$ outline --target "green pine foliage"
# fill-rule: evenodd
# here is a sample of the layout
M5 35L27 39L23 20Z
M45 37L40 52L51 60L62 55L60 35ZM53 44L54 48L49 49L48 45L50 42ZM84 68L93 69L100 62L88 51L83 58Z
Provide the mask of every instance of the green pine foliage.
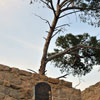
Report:
M67 23L63 23L60 27L58 21L61 19L66 18L66 17L74 14L74 16L77 15L82 22L87 23L90 25L97 27L100 27L100 0L30 0L32 5L32 1L35 2L39 2L44 8L44 6L46 7L53 12L53 18L52 22L47 20L46 19L39 16L40 18L48 23L49 27L48 33L45 43L42 56L40 68L40 74L44 75L45 73L46 66L49 61L52 61L56 67L60 68L61 72L67 72L68 74L79 75L84 75L88 73L92 70L93 66L93 65L97 65L100 64L100 49L94 49L96 48L94 47L99 47L100 48L100 40L96 40L98 39L94 36L90 36L90 35L86 33L82 35L78 35L68 34L67 35L58 37L56 41L56 47L52 53L48 53L48 56L47 54L49 45L50 45L51 40L55 35L60 33L61 32L66 28L65 26L69 24ZM73 48L73 46L75 50L71 52L68 51L66 55L65 53L66 53L66 49L69 50ZM76 47L80 45L82 46L79 48ZM84 46L88 46L86 47L84 49ZM65 52L62 52L64 51L65 49ZM71 18L72 19L75 17ZM88 47L90 48L87 48ZM78 49L75 49L76 48Z
M94 65L99 65L100 63L100 49L89 48L79 48L79 49L69 53L63 56L56 58L51 61L55 66L56 67L60 68L61 72L68 72L66 73L71 74L75 76L76 75L85 75L91 71ZM100 48L100 40L96 40L98 39L94 36L91 36L87 33L82 34L84 35L79 35L67 34L64 36L59 36L57 39L55 45L56 43L56 49L54 49L54 52L50 53L48 53L48 57L52 55L60 52L65 50L76 46L76 47L80 45L85 46L98 47Z

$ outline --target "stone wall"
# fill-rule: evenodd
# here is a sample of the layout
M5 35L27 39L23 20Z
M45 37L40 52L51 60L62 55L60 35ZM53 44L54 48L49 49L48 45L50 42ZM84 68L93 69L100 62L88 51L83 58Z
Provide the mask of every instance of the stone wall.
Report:
M77 89L72 88L72 83L61 80L51 78L41 75L32 73L22 70L20 70L16 68L11 68L7 66L3 65L0 65L0 100L35 100L35 86L39 83L44 82L50 85L52 94L52 100L81 100L81 94L80 90L75 90Z
M96 84L91 86L83 91L82 92L82 100L100 100L100 82L96 83Z

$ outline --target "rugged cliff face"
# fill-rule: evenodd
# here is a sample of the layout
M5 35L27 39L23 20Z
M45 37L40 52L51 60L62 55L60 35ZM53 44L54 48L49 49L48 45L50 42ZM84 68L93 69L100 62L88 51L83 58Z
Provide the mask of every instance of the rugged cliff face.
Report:
M91 86L83 91L82 94L82 100L100 100L100 82L96 83L96 84Z

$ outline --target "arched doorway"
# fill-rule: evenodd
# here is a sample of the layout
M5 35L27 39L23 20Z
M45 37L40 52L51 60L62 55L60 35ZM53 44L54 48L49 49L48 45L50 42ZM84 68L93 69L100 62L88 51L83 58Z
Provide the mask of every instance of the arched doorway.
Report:
M51 97L51 88L49 84L42 82L40 83L38 83L35 87L35 100L52 100Z

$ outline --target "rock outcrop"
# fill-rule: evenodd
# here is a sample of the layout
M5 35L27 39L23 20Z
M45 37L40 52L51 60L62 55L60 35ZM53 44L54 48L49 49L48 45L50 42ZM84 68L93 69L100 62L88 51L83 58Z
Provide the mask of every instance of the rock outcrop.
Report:
M82 96L82 100L100 100L100 82L96 83L96 84L91 86L83 91L82 90L81 98Z

